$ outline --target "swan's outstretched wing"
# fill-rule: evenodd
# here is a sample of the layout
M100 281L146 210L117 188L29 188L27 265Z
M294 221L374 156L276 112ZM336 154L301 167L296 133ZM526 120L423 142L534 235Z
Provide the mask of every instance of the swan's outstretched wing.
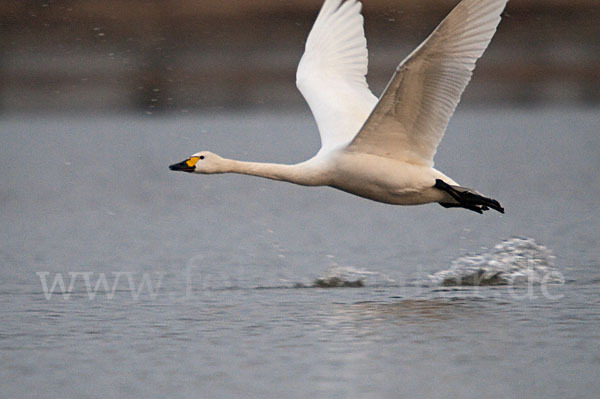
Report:
M362 126L375 106L377 99L368 88L365 76L367 72L368 56L361 12L361 3L355 0L326 0L307 39L305 52L299 64L297 74L297 86L306 100L316 120L320 132L322 147L326 149L347 144L351 141Z
M365 124L347 149L415 163L433 166L433 157L464 90L470 80L477 60L483 53L489 44L500 21L500 16L508 0L463 0L419 47L400 64L375 109Z

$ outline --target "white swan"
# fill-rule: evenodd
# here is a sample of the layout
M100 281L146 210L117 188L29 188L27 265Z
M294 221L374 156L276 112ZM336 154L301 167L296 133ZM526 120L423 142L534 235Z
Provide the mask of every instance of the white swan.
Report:
M462 0L426 40L401 62L379 101L369 89L366 80L368 57L360 2L353 0L326 0L307 39L305 51L297 69L297 86L309 105L318 125L322 147L314 157L304 162L293 165L247 162L226 159L206 151L198 152L183 162L169 166L171 170L202 174L237 173L258 176L308 186L328 186L379 202L401 205L415 205L437 202L446 207L461 207L480 213L491 208L503 213L504 209L498 202L463 187L433 167L433 157L463 92L471 78L477 60L488 46L496 30L508 0Z

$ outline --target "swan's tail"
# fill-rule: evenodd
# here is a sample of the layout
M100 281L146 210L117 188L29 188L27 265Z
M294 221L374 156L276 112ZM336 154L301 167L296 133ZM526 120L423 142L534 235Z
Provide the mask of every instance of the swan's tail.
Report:
M481 214L489 209L493 209L501 213L504 213L504 209L499 202L493 199L482 196L480 193L468 188L457 186L452 186L439 179L437 179L434 187L449 194L450 196L455 202L440 202L440 205L446 208L464 208Z

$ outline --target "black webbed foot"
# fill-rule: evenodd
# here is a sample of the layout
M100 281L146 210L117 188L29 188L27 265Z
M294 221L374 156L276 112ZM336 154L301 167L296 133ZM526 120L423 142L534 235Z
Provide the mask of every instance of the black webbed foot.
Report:
M447 193L457 202L455 203L440 203L440 205L446 208L464 208L481 214L489 209L493 209L501 213L504 213L504 209L498 201L483 196L473 190L464 187L456 186L452 186L446 183L442 179L437 179L434 187Z

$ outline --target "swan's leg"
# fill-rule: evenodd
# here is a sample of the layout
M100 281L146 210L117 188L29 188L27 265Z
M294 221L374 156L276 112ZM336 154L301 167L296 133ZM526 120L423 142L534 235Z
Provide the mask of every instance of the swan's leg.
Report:
M493 199L485 197L468 188L457 186L452 186L439 179L437 179L434 187L449 194L457 203L440 203L440 205L446 208L450 208L459 207L468 209L481 214L491 208L501 213L504 213L504 209L499 202Z

